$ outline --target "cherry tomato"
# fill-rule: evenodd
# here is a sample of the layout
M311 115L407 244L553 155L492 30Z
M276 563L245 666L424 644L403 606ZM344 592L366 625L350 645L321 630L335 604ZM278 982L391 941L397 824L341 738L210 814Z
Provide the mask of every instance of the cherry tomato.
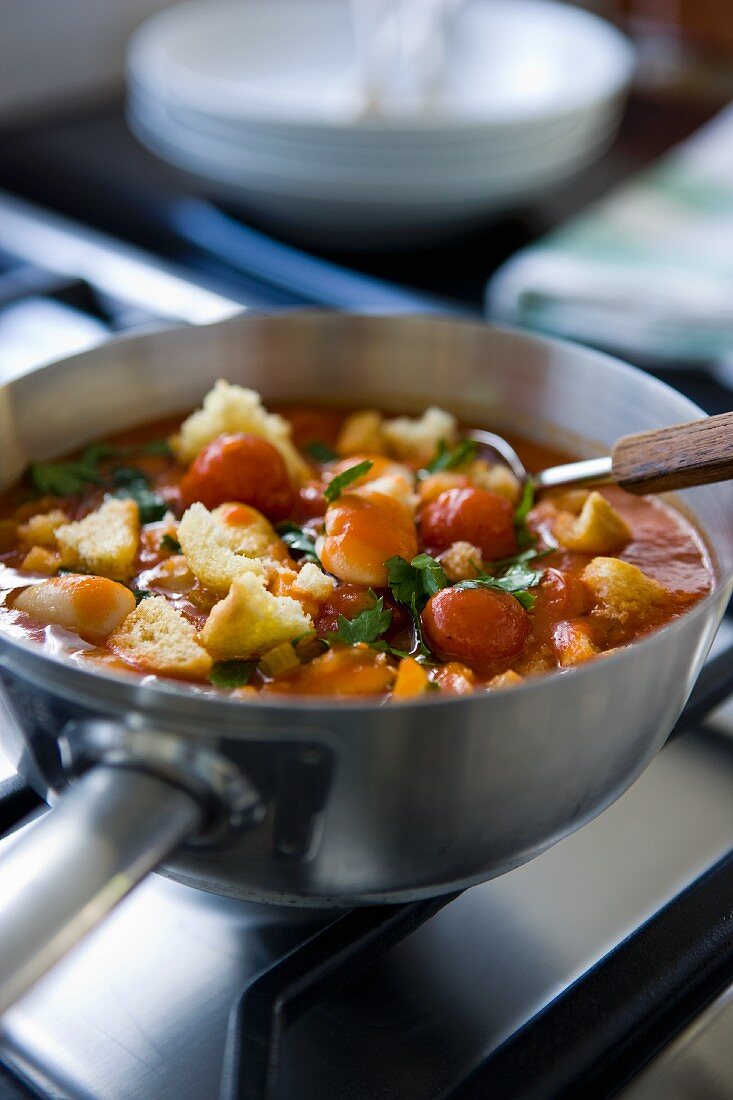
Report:
M295 490L290 481L285 463L278 450L266 440L253 435L239 433L219 436L203 448L181 481L181 494L187 506L198 500L210 509L227 502L242 502L256 509L273 521L283 520L292 512L296 499Z
M535 639L542 644L553 645L553 629L558 620L570 620L582 615L590 609L592 603L585 584L578 575L555 568L545 568L540 586L535 591L536 599L533 615L533 631Z
M529 636L531 625L529 617L516 599L507 593L481 588L470 589L446 588L431 597L422 613L422 621L429 646L444 660L455 660L463 662L480 673L488 673L499 663L508 661L521 653Z
M447 549L454 541L466 541L480 548L485 560L494 560L510 556L516 552L517 547L514 526L514 510L512 504L504 497L496 493L476 487L450 489L440 494L438 498L423 509L420 522L420 534L425 545L436 551Z
M315 624L318 633L323 634L337 629L339 615L343 615L350 620L373 605L373 598L368 588L360 585L340 584L333 591L322 607Z

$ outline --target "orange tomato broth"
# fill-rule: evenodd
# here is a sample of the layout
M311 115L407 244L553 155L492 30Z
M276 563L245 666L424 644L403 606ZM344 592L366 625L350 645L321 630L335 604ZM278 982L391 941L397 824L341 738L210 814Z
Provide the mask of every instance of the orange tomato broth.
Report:
M521 654L478 671L455 659L435 660L428 668L433 687L449 694L463 694L483 687L509 669L525 678L559 669L556 640L570 624L579 622L601 654L629 644L683 614L713 586L714 575L703 540L691 522L679 511L661 499L634 496L612 486L601 490L632 531L631 541L613 556L637 566L668 589L665 601L624 622L593 614L592 600L580 575L594 555L554 548L536 563L544 578L533 590L537 600L530 613L531 629ZM391 691L397 676L399 659L366 647L336 645L325 654L274 680L257 670L249 685L226 693L245 699L257 693L291 695L363 695L383 698ZM195 584L192 589L149 583L145 575L172 555L160 546L163 534L175 532L175 525L163 520L142 527L132 588L143 587L165 597L199 629L218 598ZM22 522L34 514L61 507L71 519L81 518L99 506L104 498L105 487L88 485L82 495L63 498L32 496L27 480L0 495L0 518ZM294 443L301 449L314 440L333 447L348 410L323 407L282 405L276 409L291 423ZM186 470L172 458L144 455L128 460L100 464L103 473L119 464L140 468L150 479L151 488L164 498L178 519L184 509L179 487ZM338 582L332 597L313 615L316 632L323 637L336 627L339 613L351 619L373 603L367 586ZM146 670L133 668L91 637L79 639L65 631L63 646L81 664L151 676ZM300 491L292 518L296 522L316 521L324 512L320 464L305 454L314 476ZM415 639L408 609L394 601L387 587L375 592L392 611L392 622L385 639L399 649L412 650ZM182 418L176 417L152 422L118 434L104 441L120 447L133 447L174 434ZM46 626L7 606L0 606L0 631L49 645ZM534 441L512 436L508 437L529 470L537 470L573 458ZM536 503L528 519L541 549L557 514L547 496ZM4 550L0 543L0 562L17 571L26 552L15 546ZM197 690L219 694L224 690L198 681ZM57 637L49 648L57 650Z

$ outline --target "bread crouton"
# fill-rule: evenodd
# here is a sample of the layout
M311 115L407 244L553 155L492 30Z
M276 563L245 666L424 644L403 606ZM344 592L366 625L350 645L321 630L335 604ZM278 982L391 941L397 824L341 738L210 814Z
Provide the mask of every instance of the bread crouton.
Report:
M111 578L127 578L132 574L139 540L140 527L138 505L131 499L108 499L98 509L79 521L56 528L56 539L61 553L62 565L90 573Z
M599 654L599 649L592 640L587 624L575 621L563 621L556 625L553 632L553 644L561 667L571 667L585 662Z
M280 415L268 413L255 391L220 380L203 399L202 408L191 414L181 425L179 433L170 442L177 460L186 465L195 459L204 446L220 435L236 433L246 433L266 439L281 453L290 474L298 484L309 476L309 468L291 443L291 427Z
M282 559L288 557L287 550L269 520L261 513L251 506L241 503L225 503L214 509L211 514L220 528L219 539L235 553L251 557Z
M384 421L382 415L375 410L368 409L356 412L347 417L341 428L336 445L337 453L345 457L362 452L373 454L386 454L388 448L382 429Z
M178 539L190 569L202 585L220 595L227 593L235 577L248 573L265 577L265 567L259 558L236 552L231 546L237 542L236 528L226 529L203 504L196 502L184 514L178 526Z
M29 518L27 522L18 526L17 533L18 538L23 545L30 547L37 546L55 550L57 544L56 531L69 522L67 515L58 508L50 512L37 514Z
M517 477L508 467L500 463L490 463L483 459L475 459L467 468L466 473L470 484L483 489L489 490L507 498L511 503L516 505L519 501L522 493L522 487Z
M430 461L434 456L441 441L448 445L455 441L457 434L457 423L455 417L446 411L435 407L430 407L418 418L400 417L385 421L382 430L390 450L396 457L422 464Z
M554 533L561 546L572 551L596 554L609 554L619 551L632 537L630 529L619 514L601 493L593 491L588 496L577 518L568 512L560 513L554 525Z
M143 670L165 676L199 678L206 677L212 666L212 659L199 642L193 625L162 596L145 598L124 620L108 639L108 645L123 661Z
M228 595L213 608L200 635L200 640L212 656L223 659L258 657L283 642L289 641L313 629L312 620L303 610L299 602L287 596L274 596L265 588L264 579L251 573L245 573L234 579Z
M20 567L24 571L54 575L61 565L61 554L57 551L41 546L33 546L24 557Z
M325 602L331 594L336 584L335 579L324 572L314 563L308 562L301 567L292 584L291 589L294 596L298 597L303 596L320 603Z
M662 604L666 601L668 594L664 587L655 580L647 576L634 565L614 557L595 557L585 568L582 575L583 580L602 607L603 612L621 622L625 621L653 606Z
M481 549L466 541L461 540L455 542L438 556L438 560L449 580L454 582L471 579L481 574L483 568L482 553Z
M368 496L375 494L380 494L392 497L404 505L414 514L418 504L418 496L414 491L412 478L399 473L389 473L368 482L355 491L361 494Z
M469 483L466 475L444 471L428 475L418 482L418 494L420 503L423 505L434 502L442 493L455 488L467 488Z

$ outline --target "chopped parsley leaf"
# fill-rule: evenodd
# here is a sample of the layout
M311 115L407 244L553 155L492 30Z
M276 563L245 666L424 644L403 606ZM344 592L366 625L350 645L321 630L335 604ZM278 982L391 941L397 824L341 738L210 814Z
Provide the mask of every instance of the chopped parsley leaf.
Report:
M534 504L535 491L532 479L528 476L523 488L521 497L514 516L514 523L517 540L520 549L532 546L536 539L527 524L527 517Z
M334 450L324 443L320 441L314 440L305 445L304 449L309 456L319 463L327 463L336 460L339 456Z
M288 546L291 551L295 551L302 555L302 560L320 565L315 546L315 536L312 531L291 521L286 521L276 525L276 531L283 542Z
M365 460L345 470L333 478L326 487L324 491L324 496L327 501L331 503L338 499L344 490L351 484L367 473L372 467L374 463L370 460Z
M373 644L389 628L392 618L392 611L384 606L383 597L378 597L372 607L366 609L352 619L348 619L343 615L338 615L337 630L329 633L328 637L331 642L341 642L347 645L355 645L360 643Z
M153 593L148 590L135 588L132 588L131 590L134 597L135 597L136 605L143 601L145 598L152 597Z
M425 468L426 474L431 474L451 470L467 464L475 457L478 445L475 440L466 439L458 443L455 448L449 449L444 439L439 442L436 456Z
M531 610L535 602L535 595L528 590L540 583L542 573L529 569L523 563L513 566L499 577L484 574L474 579L462 581L454 586L458 589L484 588L511 593L526 610Z
M182 554L182 548L180 542L174 537L167 533L162 536L160 547L169 551L174 554Z
M211 683L219 687L231 689L247 685L257 667L258 662L254 661L236 660L217 661L212 667L208 678Z
M422 553L409 562L398 556L390 558L386 563L389 586L396 601L410 607L414 599L418 610L421 611L430 597L450 583L440 563L429 555Z
M36 490L43 495L63 497L80 493L86 484L103 484L103 479L94 465L82 459L77 461L50 463L34 462L30 464L29 471L30 478Z
M112 496L119 499L132 499L138 505L140 516L140 521L143 525L157 521L163 518L168 511L168 504L156 493L149 489L146 481L138 480L122 486L113 492Z
M34 487L40 494L61 497L82 493L85 484L103 485L105 480L98 468L100 462L113 458L124 458L136 455L155 454L163 456L171 456L170 446L166 440L155 440L141 446L120 448L105 444L95 444L86 448L80 459L60 462L34 462L30 464L28 473ZM133 472L147 484L147 479L142 471L125 470L122 476L132 477ZM117 470L113 476L116 484L126 483L116 479L122 472Z

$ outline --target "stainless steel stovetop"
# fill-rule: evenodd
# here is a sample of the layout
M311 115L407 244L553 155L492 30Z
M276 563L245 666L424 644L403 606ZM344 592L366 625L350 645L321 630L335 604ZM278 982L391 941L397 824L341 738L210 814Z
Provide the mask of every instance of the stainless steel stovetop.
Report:
M668 747L629 792L598 819L524 867L460 896L381 960L370 973L305 1016L285 1037L279 1095L294 1100L338 1100L355 1095L392 1100L432 1100L684 887L729 850L733 828L733 747L723 738L691 734ZM209 896L154 875L125 902L111 919L6 1016L1 1055L44 1095L82 1100L201 1100L218 1096L229 1010L243 983L309 930L284 921L282 912ZM728 1017L714 1046L717 1060L728 1067L724 1097L733 1093L733 1021ZM659 1092L640 1092L641 1078L629 1096L659 1096ZM673 1097L693 1096L678 1087Z

